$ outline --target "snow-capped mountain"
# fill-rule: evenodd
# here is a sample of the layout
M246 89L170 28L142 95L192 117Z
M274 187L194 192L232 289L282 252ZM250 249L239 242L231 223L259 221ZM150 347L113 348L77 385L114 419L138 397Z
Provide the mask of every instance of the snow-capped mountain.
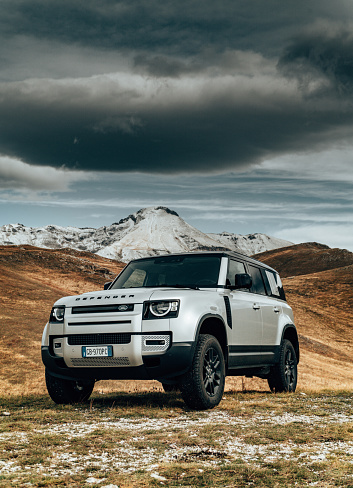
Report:
M124 261L128 261L135 258L175 252L187 252L197 250L205 250L224 249L224 246L217 241L188 224L175 212L165 207L153 207L141 210L134 214L119 222L119 225L126 225L127 229L120 239L96 252L101 256L116 259L117 255Z
M19 245L28 244L39 247L54 248L69 248L93 252L102 256L127 262L135 258L167 253L195 251L200 250L219 250L228 249L251 254L280 247L291 245L292 243L260 234L254 234L247 236L226 233L218 234L206 234L186 223L176 212L165 207L150 207L141 210L111 225L98 228L86 228L64 227L52 225L38 228L27 227L21 224L8 224L0 227L0 245Z
M258 233L243 235L224 232L220 234L208 234L208 236L218 241L225 247L232 250L240 249L245 254L251 255L279 248L293 245L292 242Z

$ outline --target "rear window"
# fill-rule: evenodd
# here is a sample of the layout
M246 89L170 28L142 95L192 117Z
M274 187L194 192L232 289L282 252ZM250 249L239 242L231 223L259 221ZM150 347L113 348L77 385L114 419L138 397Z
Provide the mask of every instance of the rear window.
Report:
M270 270L262 270L265 284L266 285L267 293L271 296L285 300L285 296L282 283L279 275L276 273Z

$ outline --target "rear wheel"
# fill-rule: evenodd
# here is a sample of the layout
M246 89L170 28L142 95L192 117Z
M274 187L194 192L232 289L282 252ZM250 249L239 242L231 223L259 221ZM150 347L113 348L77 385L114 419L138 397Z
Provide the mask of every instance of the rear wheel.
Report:
M294 392L297 384L297 357L293 345L289 340L284 339L280 347L280 359L278 364L274 366L268 379L268 383L271 391L278 392Z
M207 334L203 335L201 333L197 343L192 365L190 369L181 379L180 385L182 397L185 402L190 408L198 410L203 410L212 408L219 404L223 396L225 380L225 363L222 349L219 343L215 337Z
M93 391L95 380L69 380L60 378L53 376L47 369L45 374L47 390L52 400L58 404L63 404L78 403L87 401Z

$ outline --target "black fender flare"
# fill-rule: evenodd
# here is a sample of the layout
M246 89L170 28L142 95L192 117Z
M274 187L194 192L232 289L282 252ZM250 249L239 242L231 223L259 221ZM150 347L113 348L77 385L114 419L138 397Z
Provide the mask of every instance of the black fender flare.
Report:
M284 326L282 332L281 340L280 344L282 343L285 335L287 331L290 331L290 335L289 339L292 343L296 353L297 359L297 363L299 363L300 356L299 339L296 327L293 323L289 323ZM292 340L294 337L294 341Z
M218 320L222 323L223 327L223 330L225 338L225 343L223 348L221 343L220 344L224 353L224 358L226 362L227 365L228 361L228 348L227 331L227 327L224 320L222 316L218 314L213 314L209 313L204 315L200 318L196 328L195 335L195 337L192 348L192 356L193 358L200 331L202 326L205 321L209 319Z

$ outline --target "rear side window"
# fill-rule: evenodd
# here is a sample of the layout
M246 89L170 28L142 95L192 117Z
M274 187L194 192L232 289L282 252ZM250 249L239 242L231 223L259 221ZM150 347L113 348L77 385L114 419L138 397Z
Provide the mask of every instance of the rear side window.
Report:
M254 266L250 265L248 265L249 271L252 278L252 285L250 291L250 292L259 294L264 295L266 295L265 285L262 277L261 270L258 268Z
M279 298L283 300L285 300L285 296L282 283L278 273L273 272L269 270L263 270L264 274L264 279L265 283L268 282L266 288L268 288L268 294L274 297Z

